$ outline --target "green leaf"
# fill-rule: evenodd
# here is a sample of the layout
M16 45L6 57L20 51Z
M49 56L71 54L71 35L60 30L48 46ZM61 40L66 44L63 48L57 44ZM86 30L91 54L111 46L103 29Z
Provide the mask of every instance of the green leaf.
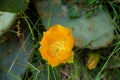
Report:
M28 6L28 1L24 0L0 0L0 9L1 11L12 12L13 13L22 12L26 10Z
M66 61L69 63L74 63L74 56L71 57L71 58Z

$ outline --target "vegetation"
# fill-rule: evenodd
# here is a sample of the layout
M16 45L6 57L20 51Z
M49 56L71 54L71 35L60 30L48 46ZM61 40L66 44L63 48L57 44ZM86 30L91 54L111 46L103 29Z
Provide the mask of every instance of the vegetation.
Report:
M25 64L26 70L26 71L22 79L23 80L120 80L120 38L120 5L120 0L83 0L81 1L86 1L87 5L86 5L89 9L90 10L86 11L86 17L88 18L95 14L96 14L97 9L101 6L108 14L111 18L111 24L112 22L115 27L114 28L114 34L115 34L113 43L107 47L93 50L84 48L82 49L80 49L76 47L73 48L74 54L74 63L67 64L69 63L64 64L60 64L60 65L56 67L52 67L46 63L47 62L43 59L38 50L40 46L39 42L41 41L43 34L44 30L45 32L46 30L44 26L41 21L41 17L38 14L36 10L32 1L30 1L29 5L27 10L19 14L19 17L21 17L16 20L21 21L20 19L24 19L26 22L28 26L30 31L30 35L31 35L34 42L33 46L33 50L26 65ZM93 64L94 68L92 69L88 69L88 62L90 55L90 53L97 54L97 58L99 55L99 59L96 58L91 61L93 61L97 60L96 65ZM69 14L70 16L68 17L72 18L76 17L71 15L73 15L74 14ZM75 1L80 4L81 0L73 0ZM24 40L23 45L26 43ZM67 0L61 0L64 1L69 1ZM78 15L77 15L78 18L80 16ZM63 2L64 4L67 2ZM13 60L13 64L14 66L14 62ZM77 14L79 13L74 13ZM27 37L26 40L28 39ZM19 79L18 77L17 79ZM48 23L49 25L49 22ZM12 65L11 66L12 68Z

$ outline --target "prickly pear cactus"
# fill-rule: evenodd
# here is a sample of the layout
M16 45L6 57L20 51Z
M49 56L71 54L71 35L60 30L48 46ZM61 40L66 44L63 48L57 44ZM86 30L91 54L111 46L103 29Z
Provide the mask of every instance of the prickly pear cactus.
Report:
M21 12L25 11L27 9L29 0L0 0L0 10L3 11L10 12L14 13Z
M16 16L16 13L12 13L4 12L0 12L0 35L1 37L3 33L4 34L10 27L14 21Z
M112 42L114 34L113 32L114 32L113 30L114 26L110 23L111 21L110 22L110 17L105 13L106 12L102 10L102 8L99 10L98 10L96 15L89 18L86 18L85 15L84 11L81 10L81 15L78 15L78 12L76 16L73 16L72 19L70 19L71 17L68 12L69 12L69 11L66 5L63 6L61 3L61 0L46 0L42 1L36 0L35 3L36 8L38 12L42 19L42 21L46 28L49 28L48 24L50 24L50 26L56 24L60 24L67 27L71 28L73 30L73 34L75 41L75 46L79 47L80 48L84 48L97 49L102 47L106 47L107 46ZM77 11L79 9L77 6L77 10L75 5L74 7ZM73 18L74 17L75 17L77 16L77 18ZM54 2L49 2L52 1Z
M21 29L20 30L21 32L19 33L23 34L21 36L17 36L17 34L10 31L6 32L6 34L2 36L0 36L0 80L22 80L23 78L27 67L24 66L27 65L28 58L30 57L31 52L33 52L33 40L30 39L33 37L29 36L29 32L30 33L28 28L26 24L23 22L21 21L24 21L24 19L20 19L20 24L21 22L20 26ZM12 24L14 25L10 27L14 27L17 23L17 21L13 23L15 23L16 24ZM10 29L13 30L14 30L14 28ZM7 17L8 20L8 15ZM6 17L4 17L5 18L6 20ZM6 22L8 21L3 21ZM21 25L22 23L22 27ZM27 41L26 39L27 37ZM23 44L24 42L24 46Z

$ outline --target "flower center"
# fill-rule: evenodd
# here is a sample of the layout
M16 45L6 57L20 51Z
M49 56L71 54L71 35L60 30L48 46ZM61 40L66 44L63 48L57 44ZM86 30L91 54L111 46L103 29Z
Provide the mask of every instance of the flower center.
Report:
M59 53L63 50L65 50L64 41L57 41L53 43L50 47L50 55L53 57L59 56Z

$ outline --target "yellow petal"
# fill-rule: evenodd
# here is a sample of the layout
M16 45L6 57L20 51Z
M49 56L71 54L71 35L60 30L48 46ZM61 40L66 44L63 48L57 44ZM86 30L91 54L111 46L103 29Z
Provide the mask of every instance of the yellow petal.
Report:
M88 55L88 59L87 66L88 64L88 69L91 70L95 68L96 68L97 65L100 59L100 55L96 53L89 53Z

